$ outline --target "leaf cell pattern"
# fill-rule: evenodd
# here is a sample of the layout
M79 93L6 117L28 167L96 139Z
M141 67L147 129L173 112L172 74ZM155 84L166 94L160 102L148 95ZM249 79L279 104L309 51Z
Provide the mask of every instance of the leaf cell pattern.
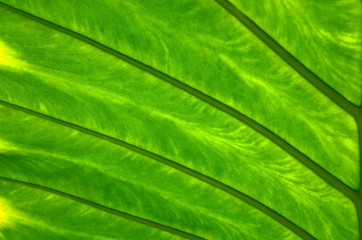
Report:
M323 3L300 0L292 2L313 10L312 14L301 16L289 9L295 9L281 1L263 1L262 6L242 1L190 1L70 1L53 2L38 0L29 2L11 0L0 3L0 182L0 239L26 239L34 235L41 239L181 239L359 239L361 199L360 182L360 153L359 128L361 121L359 105L361 80L360 35L361 25L352 20L362 16L353 7L360 7L356 1L336 1L328 8L332 13L321 20L315 18L323 9ZM295 68L292 61L300 62L323 85L322 90ZM337 19L337 4L346 24L329 25ZM297 27L305 23L310 25L309 36ZM282 57L278 48L289 51L287 59ZM333 32L335 38L322 38ZM345 59L353 55L347 67ZM319 51L315 58L310 51ZM273 47L274 41L281 45Z

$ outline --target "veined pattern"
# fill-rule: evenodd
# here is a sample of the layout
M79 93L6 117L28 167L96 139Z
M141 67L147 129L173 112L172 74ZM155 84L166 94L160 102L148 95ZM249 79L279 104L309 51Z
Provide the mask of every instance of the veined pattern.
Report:
M169 159L223 183L251 197L285 217L318 239L357 239L359 235L357 213L352 202L275 144L243 123L205 102L135 67L88 44L5 9L0 9L0 72L0 100L8 102L115 138ZM171 5L160 2L152 7L137 1L108 3L62 2L63 9L50 3L43 6L41 1L34 1L23 9L99 41L148 64L226 103L269 128L353 188L359 189L359 159L357 126L354 119L301 77L215 3L178 1ZM207 239L297 239L297 235L255 208L228 194L189 175L100 139L7 107L1 107L0 161L1 177L37 184L85 199L124 212ZM20 228L18 221L12 221L11 213L2 226L6 234L13 234L6 223L13 223ZM5 215L7 208L19 211L21 207L11 206L12 198L4 202ZM14 183L4 184L4 189L19 189ZM148 234L168 238L157 231ZM28 215L36 214L28 210L21 210ZM35 191L25 187L24 193ZM77 232L89 231L78 227ZM2 195L4 199L8 199L6 191ZM50 196L55 198L52 193L41 193Z
M149 2L131 1L81 1L64 0L60 5L39 0L28 3L13 0L5 2L91 38L157 69L225 103L260 123L290 143L317 163L356 190L359 186L359 177L358 170L359 159L357 126L353 118L312 86L227 12L214 1L175 1L170 4L166 1ZM337 149L332 154L327 148Z
M354 104L361 105L362 93L362 38L361 34L362 26L362 10L361 1L357 0L297 0L293 1L285 0L263 0L257 2L253 1L231 0L232 3L246 14L285 48L289 51L303 63Z

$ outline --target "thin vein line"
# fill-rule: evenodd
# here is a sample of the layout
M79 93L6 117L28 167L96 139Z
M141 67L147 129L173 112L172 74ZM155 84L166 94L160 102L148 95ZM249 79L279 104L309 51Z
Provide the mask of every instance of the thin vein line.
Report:
M359 227L360 239L362 239L362 185L361 187L362 183L362 107L360 107L359 110L359 114L357 119L356 119L358 127L359 142L360 162L360 186L358 192L358 198L356 204L356 208L358 217Z
M72 36L108 53L129 63L155 76L160 78L185 91L219 109L225 112L248 125L275 143L303 164L317 175L349 198L357 205L360 200L355 191L315 163L288 143L263 126L232 108L205 94L153 68L142 63L93 40L89 38L65 28L45 20L23 11L7 5L3 3L0 3L1 6L9 10L34 20L56 30ZM356 117L356 109L348 110L352 108L346 107L347 108L342 107L353 116ZM307 233L306 233L308 236L304 236L305 239L314 238ZM301 236L305 234L303 229L301 234L296 233Z
M98 204L70 194L40 185L22 181L4 177L0 177L0 180L3 181L12 183L41 190L75 201L103 211L132 221L146 225L150 227L156 228L184 238L195 240L200 240L205 239L189 233L164 225L145 219L120 211Z
M249 18L237 8L231 4L228 0L214 0L218 3L227 11L252 32L272 50L278 55L297 72L326 96L351 115L356 119L359 111L358 107L349 101L339 93L322 80L292 55L286 50L277 42L265 32L256 24Z
M360 163L360 186L358 191L361 192L362 190L362 107L360 107L358 116L356 120L358 128L359 143Z
M354 202L358 216L360 239L362 239L362 194L361 190L362 178L362 107L356 105L349 101L343 96L331 87L300 62L277 42L265 32L239 9L234 6L227 0L214 0L218 3L248 29L261 40L272 50L309 82L314 85L317 89L352 116L353 116L357 124L358 129L360 158L360 179L359 181L360 187L356 195L354 194L352 201Z
M258 132L262 135L267 138L280 147L304 165L321 178L353 201L356 201L356 191L351 188L306 156L283 139L262 125L231 107L208 95L168 75L153 68L130 57L115 50L78 33L38 17L3 3L0 3L1 6L11 11L26 17L42 24L48 27L64 33L89 44L130 64L163 80L177 87L201 100L226 113L238 120L244 123Z
M200 180L221 190L232 195L237 198L242 200L264 213L283 225L304 239L312 240L314 237L286 218L273 210L247 195L223 183L187 167L149 151L128 143L106 135L59 119L22 107L0 100L0 105L2 105L37 117L74 129L78 131L98 138L120 146L155 160L171 167Z

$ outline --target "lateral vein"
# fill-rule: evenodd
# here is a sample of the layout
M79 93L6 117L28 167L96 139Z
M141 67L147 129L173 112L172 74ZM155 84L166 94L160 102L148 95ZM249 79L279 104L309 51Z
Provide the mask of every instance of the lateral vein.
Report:
M33 15L0 2L0 6L25 17L29 18L46 26L64 33L89 44L132 65L161 79L186 92L216 108L228 114L236 119L252 128L284 150L312 171L318 176L337 189L353 201L355 198L354 196L356 192L344 183L317 164L276 134L259 123L231 107L212 97L174 78L143 63L102 44L78 33Z
M258 201L243 193L227 185L212 178L187 167L149 151L131 144L101 133L59 119L10 103L0 100L0 105L8 107L40 118L46 120L74 129L78 131L98 138L120 146L145 156L169 166L192 177L196 178L237 198L249 204L285 226L292 231L304 239L310 240L315 238L288 219Z
M304 78L318 89L322 93L343 109L355 118L357 118L358 112L358 107L349 101L339 93L322 80L315 74L292 55L277 42L264 31L248 17L242 12L227 0L214 0L221 6L247 28L256 36L262 41L273 51L278 55L297 72Z
M189 233L173 228L156 222L141 218L131 214L113 209L82 198L60 191L40 185L22 181L4 177L0 176L0 180L3 181L12 183L41 190L75 201L103 211L132 221L146 225L150 227L156 228L184 238L195 240L200 240L205 239Z
M361 192L362 176L362 106L358 106L349 101L343 96L327 84L309 69L271 37L261 28L248 17L240 10L227 0L214 0L219 4L262 41L305 79L317 88L322 93L347 112L355 119L358 128L360 152L360 187L356 194L351 192L351 197L348 197L354 202L358 216L360 237L362 240L362 196ZM340 190L336 185L330 184L339 190Z
M0 2L0 6L4 8L42 24L48 27L66 34L91 45L132 65L161 79L175 86L222 111L226 113L249 126L267 138L287 152L321 178L354 202L358 201L357 192L342 182L337 178L321 167L291 145L271 131L252 119L229 106L210 96L166 74L113 49L87 37L61 26L8 5ZM114 138L49 116L0 100L0 104L52 121L72 128L77 130L106 140L157 160L197 178L233 195L247 202L270 216L287 227L300 236L306 239L315 239L310 235L287 219L257 201L242 193L224 184L193 170L150 152ZM337 99L339 105L353 116L356 117L356 109L354 105L349 102L322 81L317 79L316 84L328 92L326 93L320 90L334 101ZM226 2L222 0L216 0L217 2ZM333 99L329 95L334 96ZM308 69L305 69L312 74ZM339 95L340 99L335 94Z

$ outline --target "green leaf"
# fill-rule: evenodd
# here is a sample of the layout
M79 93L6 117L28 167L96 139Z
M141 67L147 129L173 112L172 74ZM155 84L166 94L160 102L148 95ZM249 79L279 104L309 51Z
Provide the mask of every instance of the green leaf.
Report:
M362 81L361 83L362 68L361 64L362 58L361 17L361 1L327 0L321 0L317 1L309 0L297 0L293 1L279 0L246 1L238 0L231 0L231 2L256 22L260 27L266 31L287 50L296 57L304 64L319 76L327 83L349 100L357 105L361 105Z
M338 0L329 1L328 14L323 6L327 3L298 0L289 5L276 0L259 3L235 0L234 6L224 0L140 1L44 1L1 0L0 9L0 239L301 239L359 239L361 226L360 155L361 108L353 104L361 104L361 20L361 4L356 0L343 4ZM311 9L310 14L300 15L295 6Z

